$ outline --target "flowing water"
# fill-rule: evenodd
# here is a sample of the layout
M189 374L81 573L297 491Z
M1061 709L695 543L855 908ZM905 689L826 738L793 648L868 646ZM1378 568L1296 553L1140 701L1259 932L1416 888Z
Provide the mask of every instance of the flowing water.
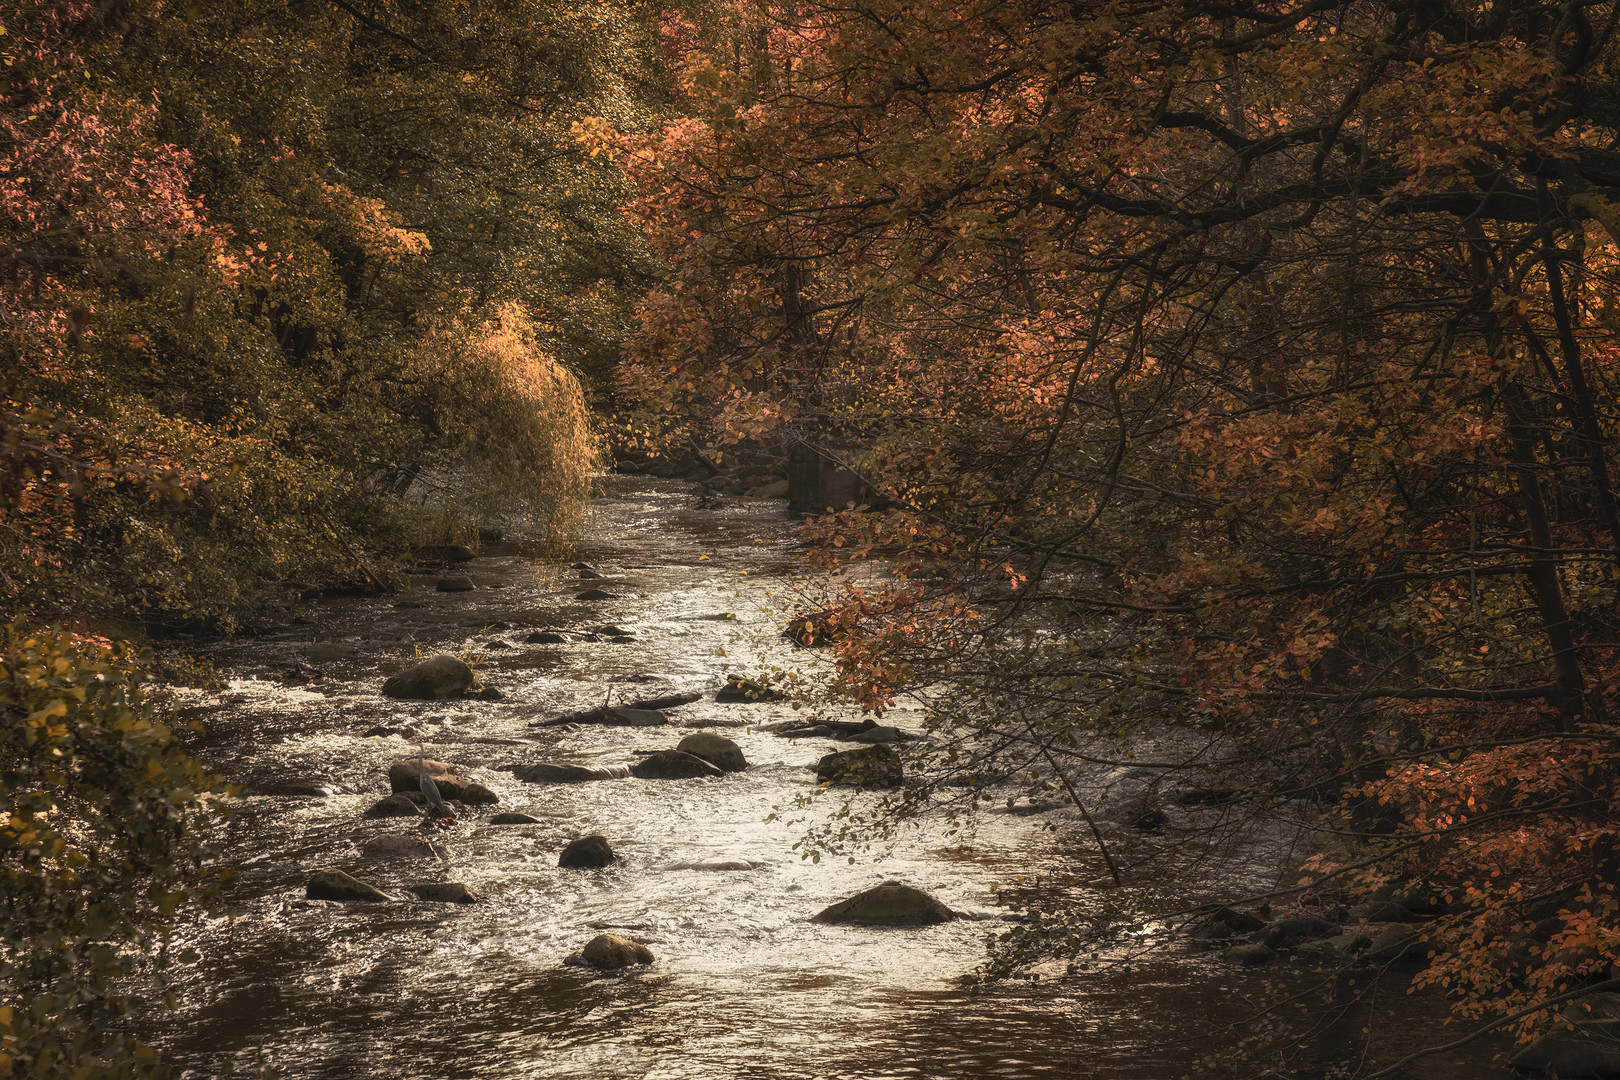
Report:
M1095 881L1101 871L1076 820L1059 814L985 813L965 834L930 822L855 860L801 861L792 845L805 826L766 820L814 789L809 765L841 743L786 739L756 729L797 715L786 703L715 704L725 671L799 670L812 679L825 660L780 640L782 599L796 566L795 536L780 502L744 501L702 510L680 482L611 478L580 553L605 579L507 554L470 563L474 592L438 593L426 582L398 596L311 602L288 631L219 643L211 651L230 688L188 705L209 724L200 751L210 766L244 788L223 838L228 861L240 871L232 916L186 929L180 942L197 953L173 969L178 1009L147 1020L167 1059L189 1076L215 1076L229 1064L289 1077L777 1078L1183 1076L1254 1029L1229 1027L1275 997L1323 979L1323 970L1284 965L1257 976L1172 941L1093 973L968 993L957 981L984 958L985 937L1008 927L992 887L1038 872ZM461 765L499 793L500 806L470 810L442 834L442 862L367 860L359 848L369 836L420 830L409 819L362 820L363 811L387 792L387 764L415 753L419 738L428 757ZM1369 1008L1351 1010L1291 1048L1307 1076L1344 1063L1384 1061L1435 1037L1436 1003L1410 1000L1394 985ZM526 785L506 770L526 762L621 765L708 727L740 744L752 767L715 779ZM808 919L826 905L889 878L920 886L971 917L920 930L823 926ZM440 650L480 657L483 681L505 693L501 701L394 702L377 692L385 675ZM670 690L703 690L706 699L673 711L679 728L531 727L535 719ZM648 942L656 964L606 977L559 963L604 928ZM301 899L311 872L339 867L407 900L390 904L327 905ZM602 870L560 870L556 855L571 838L605 835L621 860ZM1499 1043L1414 1065L1409 1077L1481 1077ZM472 906L414 902L403 887L425 881L461 881L482 899ZM628 632L597 643L526 645L529 632L610 625ZM501 810L529 813L539 824L488 825ZM680 868L713 861L746 862L751 870ZM574 595L593 586L617 598L585 602ZM1208 885L1187 884L1187 898L1204 898ZM917 723L903 707L886 722Z

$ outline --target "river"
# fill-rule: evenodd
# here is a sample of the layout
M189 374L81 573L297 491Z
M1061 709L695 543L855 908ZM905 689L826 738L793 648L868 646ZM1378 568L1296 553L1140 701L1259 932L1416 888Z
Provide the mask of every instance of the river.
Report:
M171 966L176 1009L144 1018L143 1027L184 1077L216 1076L227 1067L294 1078L568 1077L572 1078L1097 1077L1182 1077L1253 1029L1229 1027L1259 1006L1324 978L1323 968L1283 964L1256 975L1171 941L1087 973L969 993L958 981L984 958L985 937L1007 928L993 887L1038 873L1096 881L1100 869L1075 819L1020 813L983 813L965 834L926 822L856 860L801 861L792 847L804 826L766 819L813 789L811 764L841 743L760 733L759 726L797 716L787 703L719 704L711 699L727 671L798 670L813 682L825 660L780 639L782 599L799 567L792 524L779 501L731 500L703 509L680 481L609 477L579 551L603 579L504 553L470 563L473 592L437 593L427 579L397 596L310 601L287 629L208 645L228 689L184 696L182 710L208 722L198 749L210 767L244 788L222 837L225 859L240 871L231 914L182 929L172 951L196 954ZM428 756L466 767L501 796L499 806L473 809L442 835L444 862L367 861L359 851L366 837L415 828L399 819L363 820L363 812L387 792L387 763L414 754L419 737ZM1385 1060L1435 1037L1439 1005L1391 986L1373 1002L1324 1024L1293 1049L1296 1076ZM533 785L506 771L528 761L621 765L706 727L736 740L752 767L717 779ZM826 905L890 878L920 886L972 918L907 930L823 926L808 919ZM385 675L442 650L481 658L482 679L505 694L500 701L392 702L377 692ZM459 881L482 902L326 905L301 898L311 872L339 867L398 895L411 882ZM539 718L668 689L704 691L706 700L673 711L680 728L530 727ZM650 943L657 963L625 975L601 976L559 963L605 927ZM1444 1080L1508 1074L1487 1064L1502 1045L1489 1043L1415 1065L1408 1076ZM571 838L605 835L621 859L604 870L560 870L556 854ZM612 625L628 633L595 643L526 644L530 632ZM676 863L748 861L748 871L671 869ZM539 824L491 826L486 819L505 810L529 813ZM574 594L593 586L617 598L578 602ZM1238 1075L1269 1075L1270 1058L1243 1066ZM919 715L902 707L885 722L916 725Z

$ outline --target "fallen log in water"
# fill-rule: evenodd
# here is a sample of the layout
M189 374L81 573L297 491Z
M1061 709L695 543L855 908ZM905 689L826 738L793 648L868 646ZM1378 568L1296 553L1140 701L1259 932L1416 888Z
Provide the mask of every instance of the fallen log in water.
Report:
M616 710L657 711L674 708L697 701L703 696L698 693L679 693L610 706L604 706L563 715L551 719L531 722L530 727L558 726L567 724L604 723L610 720L609 713Z

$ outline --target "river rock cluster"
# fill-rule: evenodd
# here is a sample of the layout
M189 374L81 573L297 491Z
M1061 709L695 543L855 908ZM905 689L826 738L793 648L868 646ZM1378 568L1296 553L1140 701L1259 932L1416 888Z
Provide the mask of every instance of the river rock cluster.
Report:
M455 827L459 818L502 801L496 790L456 763L429 758L420 747L417 754L397 757L386 766L387 794L363 813L368 820L408 819L418 823L414 831L373 834L360 845L367 859L422 865L442 863L448 858L445 829ZM750 769L741 745L717 731L699 729L661 748L642 750L627 764L586 766L560 761L532 761L510 766L511 777L526 784L577 784L604 781L715 780ZM904 783L903 761L890 744L908 737L897 729L874 724L821 720L808 724L776 725L774 732L786 738L823 736L865 744L825 755L814 768L817 783L883 789ZM898 881L888 881L825 908L811 918L823 924L881 927L924 927L954 919L957 913L924 891ZM462 658L445 653L424 658L383 681L381 695L400 701L443 701L476 697L498 700L499 692L480 685L473 667ZM592 724L647 732L674 726L672 711L701 699L689 692L620 701L534 721L533 728ZM646 942L602 932L564 960L565 964L613 972L655 962ZM305 887L306 900L348 903L392 903L400 898L334 867L315 871ZM556 866L572 870L602 870L621 861L605 836L594 834L574 838L558 851ZM782 700L784 693L767 683L732 674L714 695L715 703L741 705ZM427 903L475 904L480 898L462 881L422 881L403 885L403 893ZM555 644L634 640L634 631L606 625L587 631L539 631L524 638L525 642ZM745 872L756 865L736 858L670 863L665 871ZM541 824L539 818L503 810L486 818L489 826ZM429 553L446 563L467 564L473 556L465 549L446 547ZM379 725L367 734L384 737L409 736L406 729ZM462 591L464 576L440 578L439 591ZM613 598L605 589L592 588L574 598L584 602ZM583 564L574 564L582 580L603 577Z

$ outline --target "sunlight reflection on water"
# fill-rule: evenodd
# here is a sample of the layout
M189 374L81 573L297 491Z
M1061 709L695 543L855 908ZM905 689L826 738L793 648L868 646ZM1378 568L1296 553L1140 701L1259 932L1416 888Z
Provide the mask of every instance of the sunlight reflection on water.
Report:
M211 922L182 934L202 959L178 970L179 1013L150 1019L166 1057L194 1077L261 1055L284 1077L716 1078L1178 1076L1231 1034L1224 1028L1260 995L1261 980L1195 954L1162 955L1129 971L968 994L955 981L983 958L985 936L1001 929L992 884L1037 869L1094 879L1101 869L1067 835L1040 832L1038 815L985 813L965 837L933 824L904 833L875 861L803 863L791 848L801 829L764 819L812 787L808 765L837 744L764 735L750 726L796 715L786 704L718 705L709 699L678 711L682 729L529 728L531 719L598 704L610 685L625 699L649 686L714 691L726 670L822 666L824 658L790 649L776 634L794 543L779 502L695 512L682 484L632 479L604 498L582 553L621 599L582 605L572 572L502 556L472 563L476 592L321 602L302 627L218 646L218 662L235 680L222 705L204 704L211 728L202 752L213 767L256 792L293 779L319 779L339 791L325 800L250 795L229 824L229 851L242 876L235 920ZM429 756L471 767L513 809L538 818L537 825L491 826L475 811L445 836L447 862L408 866L364 859L359 841L410 826L360 817L385 792L388 761L412 754L419 734ZM752 769L709 780L526 785L506 770L527 761L617 765L711 723L742 745ZM985 918L908 931L826 927L806 921L823 906L890 877L906 880ZM499 702L388 702L375 692L385 673L439 650L482 655L486 680L507 694ZM299 898L311 870L339 866L394 892L413 881L462 881L483 903L308 906ZM649 969L606 978L559 966L561 958L609 925L651 942L659 961ZM595 831L607 836L623 861L605 870L559 870L555 856L567 840ZM614 623L635 632L630 642L530 646L528 632ZM271 666L317 656L325 678L304 688L281 685ZM753 871L666 871L670 863L746 859ZM1326 1065L1352 1051L1354 1031L1311 1051ZM1437 1078L1481 1075L1477 1058L1416 1073ZM373 726L400 727L407 735L366 736ZM901 708L886 722L915 723L918 715ZM1382 1018L1386 1040L1407 1037Z

